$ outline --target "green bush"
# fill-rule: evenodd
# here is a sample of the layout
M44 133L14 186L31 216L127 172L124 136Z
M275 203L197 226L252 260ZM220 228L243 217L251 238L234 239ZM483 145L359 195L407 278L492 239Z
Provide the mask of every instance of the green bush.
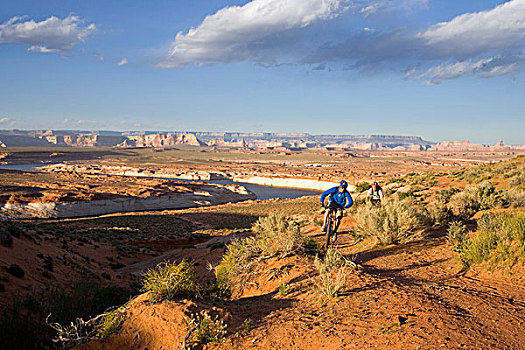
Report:
M202 315L197 314L193 315L188 323L193 332L194 337L196 341L200 344L215 343L221 341L225 337L227 325L223 321L219 319L217 314L213 319L205 310Z
M371 184L367 182L358 182L355 186L355 191L358 193L362 193L362 192L366 191L371 188Z
M458 221L454 221L449 224L449 229L448 227L447 234L448 242L458 251L462 251L466 240L468 239L467 234L466 226Z
M451 187L446 189L438 191L437 193L436 200L444 203L448 203L453 195L461 191L455 187Z
M403 201L397 201L389 199L383 201L381 207L366 206L359 208L356 215L358 224L357 230L361 235L375 237L382 244L403 244L420 239L422 238L427 219L420 211L417 205L412 201L407 200Z
M408 198L412 198L415 197L415 192L411 190L412 191L402 192L397 191L398 198L399 200L403 200Z
M323 258L324 259L320 259L317 255L314 260L314 264L318 270L320 274L324 274L330 272L335 269L343 266L346 262L343 256L338 250L333 248L329 248Z
M314 263L320 275L314 279L313 290L318 293L330 298L335 297L342 291L346 283L346 275L350 265L336 249L329 248L323 259L319 259L316 255Z
M463 191L456 194L451 198L450 202L453 213L460 218L467 220L478 211L493 208L501 207L505 205L505 201L501 195L490 182L486 181L478 185L468 187Z
M509 186L512 187L523 187L521 186L525 185L525 172L524 174L525 169L521 169L521 171L516 174L511 179L509 182Z
M148 270L144 275L143 286L142 291L146 292L150 292L150 301L155 302L166 300L174 300L178 298L191 298L196 296L197 292L197 285L194 279L194 275L193 266L188 262L184 260L177 264L168 262L157 265L156 268Z
M497 264L503 262L507 262L511 265L515 263L518 259L525 257L525 216L521 215L514 215L506 213L488 214L482 216L478 221L478 229L476 235L467 241L461 254L462 260L466 267L485 261L488 261Z
M427 215L431 222L434 227L443 227L449 220L451 215L450 211L444 202L439 200L435 200L427 205L426 210L427 208Z
M285 283L279 286L279 294L283 296L287 295L290 291L290 285L286 283Z
M525 190L513 189L512 189L505 193L505 199L508 203L514 207L525 207Z
M311 240L306 238L300 231L298 225L290 219L277 215L271 215L267 217L262 217L253 225L254 236L242 239L235 239L228 245L220 263L215 269L218 287L222 289L228 289L235 294L243 290L246 283L256 271L259 264L262 260L275 256L283 257L295 253L301 253L315 248Z
M104 314L100 323L97 327L97 337L102 338L106 337L110 335L119 331L127 316L126 307L121 307L111 311L108 311Z
M253 232L257 234L257 242L262 254L272 256L279 255L283 257L303 249L305 237L300 231L299 225L292 220L280 215L273 214L266 217L261 217L252 227Z

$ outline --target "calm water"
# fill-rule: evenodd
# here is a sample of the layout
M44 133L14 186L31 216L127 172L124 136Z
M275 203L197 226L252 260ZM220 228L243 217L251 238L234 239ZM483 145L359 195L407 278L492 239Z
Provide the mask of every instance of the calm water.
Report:
M289 199L298 198L304 196L310 196L320 194L319 191L290 188L284 188L264 186L253 184L234 182L230 180L213 180L209 181L203 181L205 182L219 184L235 184L243 186L256 195L258 199L263 200L276 198ZM1 165L0 163L0 169L31 171L38 171L38 167L40 167L49 164L21 164ZM178 180L180 179L162 178L168 180ZM191 180L180 180L180 181L191 182Z
M296 198L304 196L310 196L320 194L320 192L311 190L296 189L292 188L284 188L276 187L264 186L253 184L234 182L230 180L214 180L206 182L221 184L236 184L244 186L247 189L257 195L257 198L262 200L275 198L290 199Z
M45 165L54 164L52 163L47 163L45 164L10 164L8 165L0 164L0 169L13 170L32 171L38 171L38 167L45 166Z

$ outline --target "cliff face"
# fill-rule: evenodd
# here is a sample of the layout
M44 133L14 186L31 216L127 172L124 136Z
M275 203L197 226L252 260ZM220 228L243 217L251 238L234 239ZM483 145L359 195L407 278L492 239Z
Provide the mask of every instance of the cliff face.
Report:
M18 130L0 130L0 147L60 146L81 147L169 147L181 145L245 148L273 148L277 147L296 148L316 148L355 149L368 151L379 150L412 151L501 151L525 149L525 146L511 146L505 145L501 142L492 146L477 144L467 141L447 141L437 144L415 136L377 135L312 135L304 133L245 133L223 132L159 132L155 131L135 132L99 131L95 132L64 130L59 131L49 130L24 131Z
M128 136L126 140L126 144L119 144L119 146L129 146L129 145L137 147L167 147L177 145L184 145L201 146L205 145L197 139L197 137L193 134L150 134L148 135Z
M514 149L524 149L525 146L512 146L506 145L501 141L496 144L492 146L488 145L474 144L469 141L445 141L433 146L428 150L433 151L470 151L502 151Z
M92 147L168 147L181 144L188 145L201 146L205 145L193 134L170 134L172 133L139 135L130 136L122 135L104 135L92 133L73 133L65 134L61 133L53 134L53 132L48 131L43 133L33 132L28 132L24 135L16 134L17 135L0 134L0 144L9 147L46 146Z

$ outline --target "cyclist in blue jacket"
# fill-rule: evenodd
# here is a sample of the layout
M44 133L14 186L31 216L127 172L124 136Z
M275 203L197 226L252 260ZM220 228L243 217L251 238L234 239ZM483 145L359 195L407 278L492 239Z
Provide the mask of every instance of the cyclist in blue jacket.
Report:
M327 218L331 210L336 210L336 222L335 233L340 225L341 220L343 216L343 209L350 208L353 204L353 200L350 194L347 190L348 184L345 180L341 180L340 185L327 190L322 193L320 200L322 207L324 202L324 199L328 196L329 201L326 207L323 226L322 230L325 231Z

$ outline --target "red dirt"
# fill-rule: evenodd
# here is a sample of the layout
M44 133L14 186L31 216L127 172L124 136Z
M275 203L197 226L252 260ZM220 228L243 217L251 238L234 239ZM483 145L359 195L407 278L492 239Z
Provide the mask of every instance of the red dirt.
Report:
M203 349L358 349L368 348L391 349L522 349L523 335L521 331L525 324L525 288L501 276L474 271L464 274L454 252L438 232L436 237L401 247L390 246L369 250L369 242L356 243L346 229L352 224L345 218L337 247L339 251L356 262L359 267L348 273L345 288L339 297L330 300L321 296L312 290L313 264L305 258L291 257L280 260L275 258L265 261L261 272L236 302L220 302L221 311L228 326L228 335L222 343L203 345ZM139 298L121 332L100 342L91 343L80 349L180 349L182 333L188 332L179 319L182 312L189 314L189 304L185 302L181 304L165 303L147 306ZM178 250L184 255L192 255L198 261L205 259L207 249L202 248L197 250ZM289 284L289 294L281 295L278 291L279 285ZM195 309L216 311L209 305L198 302L199 307L192 305ZM241 325L249 319L253 328L247 331ZM206 257L212 262L218 260L221 254ZM311 226L305 229L313 234L318 232Z

